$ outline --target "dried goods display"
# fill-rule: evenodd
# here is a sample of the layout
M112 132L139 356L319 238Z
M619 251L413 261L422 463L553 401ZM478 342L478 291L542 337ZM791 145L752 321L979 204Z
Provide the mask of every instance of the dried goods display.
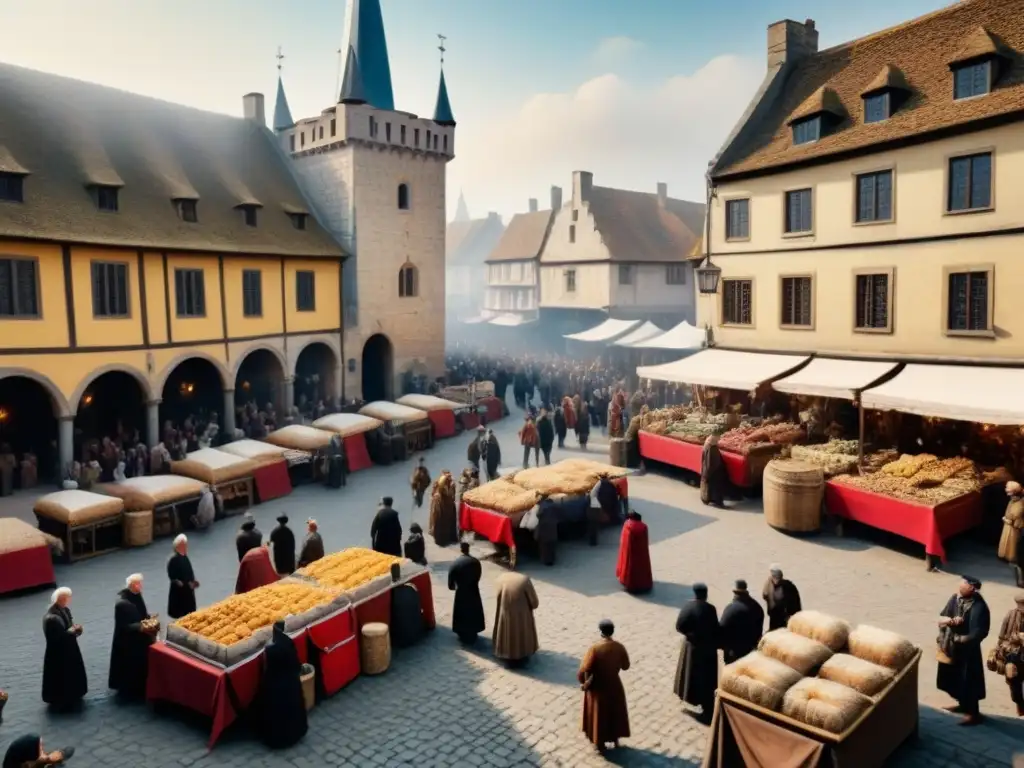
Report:
M861 465L860 474L871 474L877 472L884 466L898 459L900 455L899 452L893 449L882 449L877 451L866 454Z
M797 425L790 422L767 423L761 426L740 426L723 434L719 441L719 449L727 451L744 454L760 446L775 445L791 445L805 438L806 432Z
M387 555L363 548L356 547L343 550L326 556L297 571L297 575L313 579L321 586L349 590L353 590L382 576L390 576L391 565L403 562L402 558Z
M912 455L904 454L872 474L860 475L845 474L836 476L834 480L838 482L896 498L927 504L939 504L977 490L981 487L977 467L967 458L940 459L930 454Z
M514 515L523 513L534 507L541 499L541 495L536 491L525 489L505 479L501 478L484 484L463 494L462 500L474 507L491 510L507 515Z
M791 458L801 460L822 468L826 477L856 472L858 458L858 444L856 440L844 440L834 439L825 444L807 445L794 445L791 449Z

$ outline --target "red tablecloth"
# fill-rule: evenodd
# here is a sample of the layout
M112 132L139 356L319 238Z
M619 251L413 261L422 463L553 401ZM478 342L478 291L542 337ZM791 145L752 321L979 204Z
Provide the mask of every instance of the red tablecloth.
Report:
M465 431L474 430L480 425L480 415L474 411L469 411L462 413L460 417L462 422L463 428Z
M511 548L515 546L512 523L509 517L501 513L472 506L465 502L460 502L459 525L460 530L473 532L483 536L493 543L500 543Z
M257 497L261 503L288 495L292 489L291 481L288 472L287 461L281 460L265 464L254 469L253 476Z
M363 626L368 623L384 623L390 625L391 621L391 596L390 589L378 595L361 603L355 607L358 629L360 633ZM417 589L420 599L420 603L425 627L432 630L436 625L436 621L432 593L432 586L429 572L423 572L409 581Z
M500 420L504 414L501 400L496 397L492 396L479 399L478 404L486 407L487 411L487 419L488 423Z
M43 545L33 548L0 554L0 594L34 587L55 584L56 580L49 546Z
M700 474L701 466L702 446L647 432L640 430L639 435L639 448L641 457L691 471ZM748 487L750 483L746 457L726 451L721 451L730 481L735 485L741 487Z
M825 500L827 508L831 514L899 535L924 545L926 553L947 560L943 540L980 525L983 514L981 496L978 492L966 494L934 507L898 499L828 480L825 487Z
M612 478L611 481L618 491L621 498L624 499L628 499L629 494L628 481L628 477L624 476L619 478Z
M307 631L311 661L317 671L318 686L323 695L330 696L340 690L358 676L361 671L356 616L353 610L346 610L336 615L309 627Z
M450 410L434 410L428 412L428 417L434 428L434 435L435 439L439 439L451 437L456 434L455 417L454 411Z
M360 434L350 435L343 439L345 454L347 460L349 472L354 472L369 468L372 464L366 443L365 432Z

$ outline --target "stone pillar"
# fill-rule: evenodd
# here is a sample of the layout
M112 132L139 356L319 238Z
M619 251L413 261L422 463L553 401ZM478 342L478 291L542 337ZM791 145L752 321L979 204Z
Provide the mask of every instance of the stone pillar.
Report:
M294 386L295 378L292 376L286 376L283 381L284 391L283 403L284 413L280 417L285 418L290 414L294 404Z
M223 428L226 439L230 441L234 439L235 427L235 389L228 389L224 391L224 405L222 419Z
M74 461L74 416L60 416L59 423L58 446L60 461L60 468L62 475L67 467ZM63 480L62 476L59 480Z
M345 394L344 390L345 374L347 363L343 361L335 369L333 382L334 386L334 390L331 394L340 403L344 403Z
M152 400L147 402L147 428L146 435L147 443L152 449L161 441L159 411L159 406L162 400Z

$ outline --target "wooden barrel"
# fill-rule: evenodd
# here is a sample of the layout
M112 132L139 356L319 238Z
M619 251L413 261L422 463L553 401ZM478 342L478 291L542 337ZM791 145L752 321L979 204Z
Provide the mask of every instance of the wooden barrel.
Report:
M614 437L610 439L610 454L609 463L614 466L623 467L627 467L627 448L628 444L625 438Z
M123 512L123 541L125 547L142 547L152 543L154 534L153 515L152 510Z
M302 665L300 675L300 680L302 687L304 701L307 712L311 710L315 704L315 670L313 666L307 663Z
M376 675L387 671L390 664L391 652L389 629L388 625L383 623L367 623L362 627L361 660L361 666L362 672L368 675Z
M775 529L793 533L806 533L817 532L821 525L821 510L824 491L824 476L821 468L810 463L797 460L776 460L769 461L763 476L763 505L766 522Z

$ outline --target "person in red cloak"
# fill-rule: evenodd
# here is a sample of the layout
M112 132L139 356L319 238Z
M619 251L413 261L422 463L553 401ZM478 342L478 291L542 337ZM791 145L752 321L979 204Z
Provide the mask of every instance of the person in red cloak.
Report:
M576 424L576 410L573 401L570 397L566 396L563 398L562 405L563 413L567 430L571 431L575 430Z
M280 578L277 573L272 562L269 550L265 544L247 551L240 563L235 592L237 594L242 594L253 590L259 587L276 582Z
M653 586L653 581L650 557L648 528L636 511L630 510L622 529L616 571L616 577L628 592L636 594L650 591Z

